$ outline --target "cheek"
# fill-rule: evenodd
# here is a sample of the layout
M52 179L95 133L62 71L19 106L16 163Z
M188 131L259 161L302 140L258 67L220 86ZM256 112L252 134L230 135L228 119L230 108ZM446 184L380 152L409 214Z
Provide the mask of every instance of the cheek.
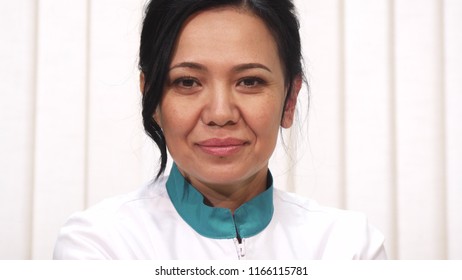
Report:
M195 121L193 108L190 106L184 106L180 103L176 102L170 102L168 99L163 102L159 111L159 124L163 130L164 134L168 143L169 142L182 139L179 137L186 135L194 126Z
M272 138L277 137L281 121L282 107L280 99L274 100L269 99L265 102L260 102L254 106L249 106L246 111L247 113L245 118L247 123L254 131L257 136L272 137Z

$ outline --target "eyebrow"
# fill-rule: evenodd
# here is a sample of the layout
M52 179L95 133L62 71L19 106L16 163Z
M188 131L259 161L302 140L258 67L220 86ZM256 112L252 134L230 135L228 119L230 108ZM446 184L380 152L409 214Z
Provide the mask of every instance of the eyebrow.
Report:
M246 63L244 64L240 64L234 67L233 66L233 71L236 72L242 72L246 70L253 69L257 68L265 70L271 73L273 72L266 66L262 64L258 63Z
M252 69L262 69L272 73L272 71L266 66L262 64L258 63L243 63L245 64L240 64L233 67L232 70L234 72L241 72ZM183 62L176 64L169 69L169 71L170 71L176 68L189 68L201 71L206 71L207 67L201 64L193 62Z
M197 70L205 71L206 69L207 68L203 65L198 63L190 62L181 62L171 67L169 70L170 71L176 68L189 68Z

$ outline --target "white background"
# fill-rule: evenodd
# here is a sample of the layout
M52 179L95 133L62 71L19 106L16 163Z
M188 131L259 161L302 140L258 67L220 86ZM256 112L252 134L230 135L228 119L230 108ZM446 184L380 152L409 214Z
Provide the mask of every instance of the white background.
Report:
M293 191L317 200L325 205L363 211L387 237L386 246L390 257L396 259L462 259L462 0L297 0L307 75L310 85L309 113L306 87L300 98L299 123L284 137L289 149L278 146L271 164L277 187ZM57 231L71 213L86 208L106 197L131 191L153 177L157 168L158 154L152 142L145 136L141 125L137 62L138 44L144 0L0 0L0 259L50 259Z

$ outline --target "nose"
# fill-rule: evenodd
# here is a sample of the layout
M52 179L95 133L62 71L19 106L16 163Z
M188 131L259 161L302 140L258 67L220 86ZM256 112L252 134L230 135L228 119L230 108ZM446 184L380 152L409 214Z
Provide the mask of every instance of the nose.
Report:
M236 103L236 97L233 95L232 90L227 89L227 88L223 86L221 87L213 87L215 88L208 93L206 103L202 112L201 118L203 123L210 126L217 126L221 127L229 125L234 125L239 121L240 115L238 107Z

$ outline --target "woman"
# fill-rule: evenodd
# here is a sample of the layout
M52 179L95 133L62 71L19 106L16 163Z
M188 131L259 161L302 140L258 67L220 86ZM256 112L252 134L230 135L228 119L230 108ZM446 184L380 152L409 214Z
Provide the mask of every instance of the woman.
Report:
M61 231L54 253L56 259L327 259L372 259L385 257L382 235L369 225L362 214L320 207L313 202L273 188L273 180L267 164L275 146L280 127L289 128L292 124L298 94L302 85L301 51L297 20L291 0L152 0L147 8L142 30L140 50L141 90L143 94L143 118L145 129L161 150L161 167L155 181L134 193L107 200L83 212L73 215ZM169 176L162 176L167 162L167 147L174 161Z

